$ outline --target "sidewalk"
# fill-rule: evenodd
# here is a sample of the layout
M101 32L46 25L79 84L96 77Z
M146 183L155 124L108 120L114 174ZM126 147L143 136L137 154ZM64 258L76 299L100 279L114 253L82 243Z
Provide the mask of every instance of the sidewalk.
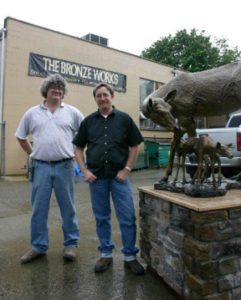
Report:
M50 247L48 253L45 257L25 265L19 265L19 258L30 248L29 235L29 224L31 215L30 194L29 182L24 178L15 180L11 177L0 180L0 295L0 299L76 299L99 300L120 299L133 300L138 299L153 300L157 299L170 300L178 299L176 295L154 274L147 269L145 276L136 276L123 268L123 257L121 253L121 238L118 224L113 211L113 239L116 245L113 265L106 273L94 274L94 266L99 254L97 250L98 242L95 231L95 221L92 213L88 187L84 182L76 183L76 205L80 231L80 238L77 261L70 263L63 262L62 253L62 235L60 214L54 195L52 198L49 219L49 231ZM147 169L149 170L133 171L130 176L133 189L136 210L137 226L139 223L139 210L138 187L151 185L162 177L163 169Z

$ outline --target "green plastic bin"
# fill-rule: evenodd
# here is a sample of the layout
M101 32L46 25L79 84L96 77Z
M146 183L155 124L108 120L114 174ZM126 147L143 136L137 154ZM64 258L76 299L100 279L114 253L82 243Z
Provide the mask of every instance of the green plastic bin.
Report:
M158 166L163 165L168 163L170 150L170 144L166 143L161 143L145 141L144 144L144 148L145 152L148 152L149 156L149 164Z
M138 170L142 169L150 167L149 166L149 157L148 152L139 152L137 159L132 169L134 170Z
M159 163L160 165L167 164L169 159L170 149L170 145L162 144L160 144L159 147Z

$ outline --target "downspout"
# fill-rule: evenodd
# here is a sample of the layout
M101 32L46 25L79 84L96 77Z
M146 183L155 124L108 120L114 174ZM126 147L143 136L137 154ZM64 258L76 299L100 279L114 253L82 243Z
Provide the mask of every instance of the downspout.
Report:
M0 129L1 127L0 134L0 170L2 170L2 147L3 143L2 138L2 126L6 126L5 125L3 122L3 106L4 88L4 79L5 61L5 34L6 30L7 29L3 28L0 30L2 46L1 49L1 58L0 83ZM4 157L4 177L6 174L6 157Z

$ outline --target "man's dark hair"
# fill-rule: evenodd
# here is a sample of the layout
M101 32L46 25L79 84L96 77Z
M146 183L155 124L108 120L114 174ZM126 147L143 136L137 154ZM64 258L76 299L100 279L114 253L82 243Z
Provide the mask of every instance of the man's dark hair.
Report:
M109 91L111 95L114 95L114 90L111 86L106 83L102 82L103 83L100 83L95 87L93 91L93 95L94 97L96 96L96 92L99 88L104 87Z

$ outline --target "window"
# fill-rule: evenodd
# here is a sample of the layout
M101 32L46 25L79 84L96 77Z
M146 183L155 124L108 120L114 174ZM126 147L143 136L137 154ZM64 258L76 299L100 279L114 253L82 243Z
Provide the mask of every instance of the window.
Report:
M240 127L241 125L241 120L240 116L233 116L229 124L229 127Z
M140 96L140 128L146 130L164 130L166 131L167 129L161 126L156 124L149 119L148 119L143 115L142 111L142 107L144 99L150 94L154 91L158 89L163 83L153 81L145 79L140 78L139 82Z
M198 129L204 128L204 118L202 117L198 117L200 118L196 118L194 119L196 127L196 128L200 128Z

